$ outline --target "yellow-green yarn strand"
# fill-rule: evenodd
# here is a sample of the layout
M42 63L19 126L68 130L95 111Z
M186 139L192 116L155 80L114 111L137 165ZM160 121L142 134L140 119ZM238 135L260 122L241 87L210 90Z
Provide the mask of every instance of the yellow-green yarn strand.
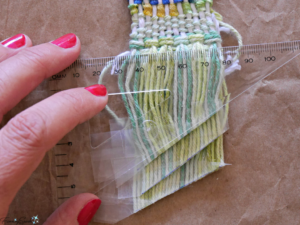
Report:
M164 95L165 94L161 91L157 91L160 90L161 90L161 80L163 80L162 71L163 70L157 70L157 65L161 65L161 53L163 53L165 49L166 48L161 48L157 56L158 61L157 59L156 61L157 63L154 68L154 73L156 73L156 82L155 89L152 90L157 90L155 93L155 108L152 110L156 110L156 112L158 124L155 125L159 127L160 127L162 142L164 147L166 146L168 142L168 138L165 131L166 128L164 123L164 119L163 112L160 110L162 102L162 95ZM165 152L165 148L158 152L161 154L164 150Z
M162 149L161 148L163 144L164 146L165 140L165 135L161 132L163 132L161 125L161 118L160 118L158 110L159 110L156 105L156 93L151 91L149 99L150 107L150 111L149 113L153 114L152 121L154 122L157 129L156 131L152 131L153 135L156 135L156 137L154 141L158 142L160 144L158 154L161 154ZM155 56L153 61L152 59L151 68L150 81L150 85L149 90L155 90L156 83L157 79L157 72L156 74L157 62L156 58ZM156 51L155 54L157 53Z
M158 43L159 41L159 46L169 45L173 45L174 43L174 39L171 37L160 37Z
M144 98L143 110L145 115L145 120L148 121L152 121L153 119L153 117L151 111L150 112L151 106L149 109L150 103L150 95L153 93L145 93ZM153 59L149 58L148 61L147 67L146 67L148 72L150 71L145 80L145 92L152 90L150 87L151 75L152 63ZM157 142L153 136L153 132L151 129L151 125L148 123L146 123L146 127L151 131L147 133L157 153L160 149L160 146L158 146ZM152 48L149 53L150 55L154 53L156 53L152 51L156 50ZM158 135L155 133L154 131L154 135Z
M213 4L213 0L206 0L206 3L209 3L211 7Z
M195 5L198 12L204 12L206 9L206 0L199 0L197 1L196 1Z
M193 12L191 6L189 2L183 2L182 5L183 10L184 14L192 14Z
M130 11L131 15L138 14L138 5L136 4L130 4L128 7Z

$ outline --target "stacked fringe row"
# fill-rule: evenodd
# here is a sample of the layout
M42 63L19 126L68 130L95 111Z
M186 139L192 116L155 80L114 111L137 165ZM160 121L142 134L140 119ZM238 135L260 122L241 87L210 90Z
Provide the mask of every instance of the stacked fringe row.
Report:
M118 122L131 132L130 138L139 154L145 158L147 165L136 173L133 179L132 192L134 207L134 213L168 195L216 170L224 165L223 144L223 134L226 129L229 97L225 80L225 69L226 61L223 57L220 32L222 28L235 34L238 39L240 45L242 45L241 37L235 29L222 21L222 16L212 9L213 0L129 0L129 7L132 18L130 48L130 52L123 54L103 70L98 83L102 83L103 74L112 67L118 67L118 85L130 122L126 124L108 107L106 108L114 118ZM233 63L238 59L238 55L232 59Z

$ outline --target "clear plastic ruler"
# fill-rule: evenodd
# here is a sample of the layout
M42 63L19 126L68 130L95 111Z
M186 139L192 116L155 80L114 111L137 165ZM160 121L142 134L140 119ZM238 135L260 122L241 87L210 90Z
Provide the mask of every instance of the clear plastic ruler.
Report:
M59 205L69 198L77 194L85 192L97 193L97 185L93 180L93 171L90 163L89 152L92 147L89 137L89 126L87 122L86 124L80 125L57 144L53 150L49 152L50 156L52 176L54 179L52 183L53 197L57 203ZM300 63L300 41L289 41L291 42L270 43L266 44L248 45L243 46L239 51L240 55L239 59L242 69L225 78L230 82L229 87L234 85L241 80L247 80L247 87L243 87L246 90L261 80L279 70L292 61L296 59ZM47 91L47 96L51 95L60 91L77 87L85 87L97 83L102 70L108 63L116 57L108 57L106 58L84 59L78 60L65 70L53 76L42 84L32 95L37 95L42 91ZM239 47L225 47L223 50L225 60L223 64L230 68L231 62L229 55L234 55ZM118 75L121 71L115 69L112 75ZM164 65L159 65L160 69L164 69ZM110 93L109 84L106 84L108 88L109 95ZM188 65L181 65L180 66L185 67Z

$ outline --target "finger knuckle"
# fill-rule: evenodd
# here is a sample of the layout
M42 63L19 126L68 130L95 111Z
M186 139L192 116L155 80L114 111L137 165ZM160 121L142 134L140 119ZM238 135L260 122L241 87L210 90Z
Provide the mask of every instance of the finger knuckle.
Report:
M2 91L7 89L5 82L2 77L3 77L5 76L1 76L1 71L0 74L0 96L2 92ZM5 113L4 112L5 109L3 108L4 102L3 103L4 99L2 98L0 98L0 105L2 105L2 107L0 107L0 117L3 117L1 116ZM0 120L1 122L1 119Z
M67 223L69 219L69 218L73 218L74 217L74 213L76 209L75 209L74 205L72 206L66 207L62 210L58 210L57 215L57 221L64 223L66 223L67 225Z
M46 135L47 129L46 122L43 117L38 113L24 113L19 115L14 118L8 123L6 127L5 132L6 141L10 143L10 145L14 146L19 149L38 148L43 146L44 139Z
M0 90L5 90L5 85L6 87L5 82L1 76L0 77Z
M66 91L59 93L61 98L70 103L71 107L71 108L75 113L79 113L83 110L84 104L84 102L82 96L71 93L67 91Z
M6 59L10 56L9 51L6 50L8 49L2 48L0 50L0 62L4 61Z
M47 77L46 74L49 68L48 69L48 64L43 60L45 57L45 53L44 53L41 51L37 51L33 49L29 48L27 48L17 54L22 57L18 58L20 59L21 64L30 65L37 71L41 71L39 72L44 75L45 79Z
M5 70L2 70L4 69L0 67L0 91L6 90L7 89L7 85L5 81L4 77L8 77L9 76Z

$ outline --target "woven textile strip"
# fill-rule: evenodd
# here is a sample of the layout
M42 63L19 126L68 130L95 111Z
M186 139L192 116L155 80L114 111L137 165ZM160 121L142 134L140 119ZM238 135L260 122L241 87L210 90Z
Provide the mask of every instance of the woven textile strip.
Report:
M186 116L187 123L175 127L181 129L182 139L161 155L147 166L142 174L134 178L134 183L133 192L137 192L133 196L139 195L143 191L148 190L146 193L135 199L134 209L137 211L158 200L193 182L214 171L223 163L223 149L222 136L215 141L207 148L188 161L193 154L202 148L197 144L197 140L202 138L211 131L213 132L214 128L220 119L218 113L207 121L210 125L203 133L203 127L207 127L206 122L195 130L189 135L185 137L186 126L191 126L192 120L196 121L199 116L199 112L191 105L185 113L192 116ZM186 1L183 2L183 10L177 11L171 1L169 6L172 10L171 15L173 15L173 28L174 38L169 37L172 33L170 26L170 16L162 13L158 14L167 22L166 26L161 29L161 40L165 43L177 46L175 51L182 52L192 50L200 52L207 48L208 45L216 50L221 47L221 39L215 25L212 20L211 10L212 1L197 1L195 5ZM198 98L201 102L201 97L197 96L197 87L207 84L208 91L204 91L205 99L208 106L209 114L212 115L216 110L216 105L215 96L219 94L222 83L227 95L226 85L223 79L224 68L222 64L223 59L213 55L207 62L212 66L207 70L199 67L204 61L192 61L188 66L191 70L188 69L185 74L175 74L175 79L178 78L180 83L177 87L178 92L181 93L178 103L193 102ZM179 28L181 35L178 35L177 17L181 20ZM145 1L146 9L149 12L150 7L147 1ZM148 43L146 47L153 43L157 46L157 42L150 42L147 38ZM179 108L185 108L186 106L179 105L177 112L182 112ZM162 5L158 4L158 11L162 11ZM227 118L228 107L223 114ZM178 1L176 6L180 9L181 5ZM177 166L182 166L173 173L172 173ZM167 28L167 38L163 33ZM203 80L205 75L208 77L208 81ZM198 170L194 168L207 168L204 170ZM217 13L217 17L221 20L221 16ZM189 30L188 35L182 35ZM168 9L168 3L164 6ZM176 91L176 85L172 91ZM152 8L156 7L154 2ZM191 17L195 18L193 23ZM172 174L164 180L171 172ZM187 78L187 82L182 81ZM189 78L193 82L188 82ZM174 83L179 82L176 79Z
M135 212L140 210L164 197L218 169L219 167L224 165L223 154L223 140L222 135L226 127L228 112L228 105L224 106L229 100L225 79L225 70L223 54L218 50L223 46L220 31L228 31L235 34L241 47L242 43L241 37L235 29L222 21L222 16L211 8L213 4L212 0L129 0L129 7L132 18L132 28L129 58L122 63L118 83L122 98L128 114L130 123L125 125L130 127L133 132L132 138L138 151L142 152L148 164L134 176L132 188ZM121 122L117 115L107 107L107 109L116 120ZM150 121L156 125L154 129L144 121ZM237 54L233 59L233 64L238 58ZM103 83L101 75L98 83ZM168 90L163 92L154 90Z
M118 84L130 119L135 143L145 156L147 161L150 162L163 153L188 134L216 113L216 111L222 104L218 96L223 78L222 56L211 50L211 46L217 50L217 46L221 41L220 36L212 31L207 35L201 34L186 33L186 29L182 27L185 20L184 17L189 10L179 10L178 18L182 19L176 24L178 20L176 16L170 20L175 22L171 28L169 19L173 13L174 7L169 8L173 10L166 10L161 3L157 7L154 2L150 4L146 0L144 4L129 4L133 22L130 45L131 51L129 60L125 60L122 66ZM211 56L199 54L194 56L187 53L193 49L195 53L211 51ZM155 57L149 57L145 60L137 60L138 57L155 53ZM167 59L175 52L176 60ZM151 121L155 126L154 130L149 123L143 121ZM155 90L169 90L163 94ZM150 93L137 94L141 90ZM152 17L148 10L152 8ZM164 25L164 21L169 21L166 25ZM136 70L141 67L144 70ZM205 67L206 62L209 66ZM187 5L183 4L185 9ZM127 94L132 92L136 94ZM171 33L177 34L172 36ZM162 67L166 69L158 69Z

